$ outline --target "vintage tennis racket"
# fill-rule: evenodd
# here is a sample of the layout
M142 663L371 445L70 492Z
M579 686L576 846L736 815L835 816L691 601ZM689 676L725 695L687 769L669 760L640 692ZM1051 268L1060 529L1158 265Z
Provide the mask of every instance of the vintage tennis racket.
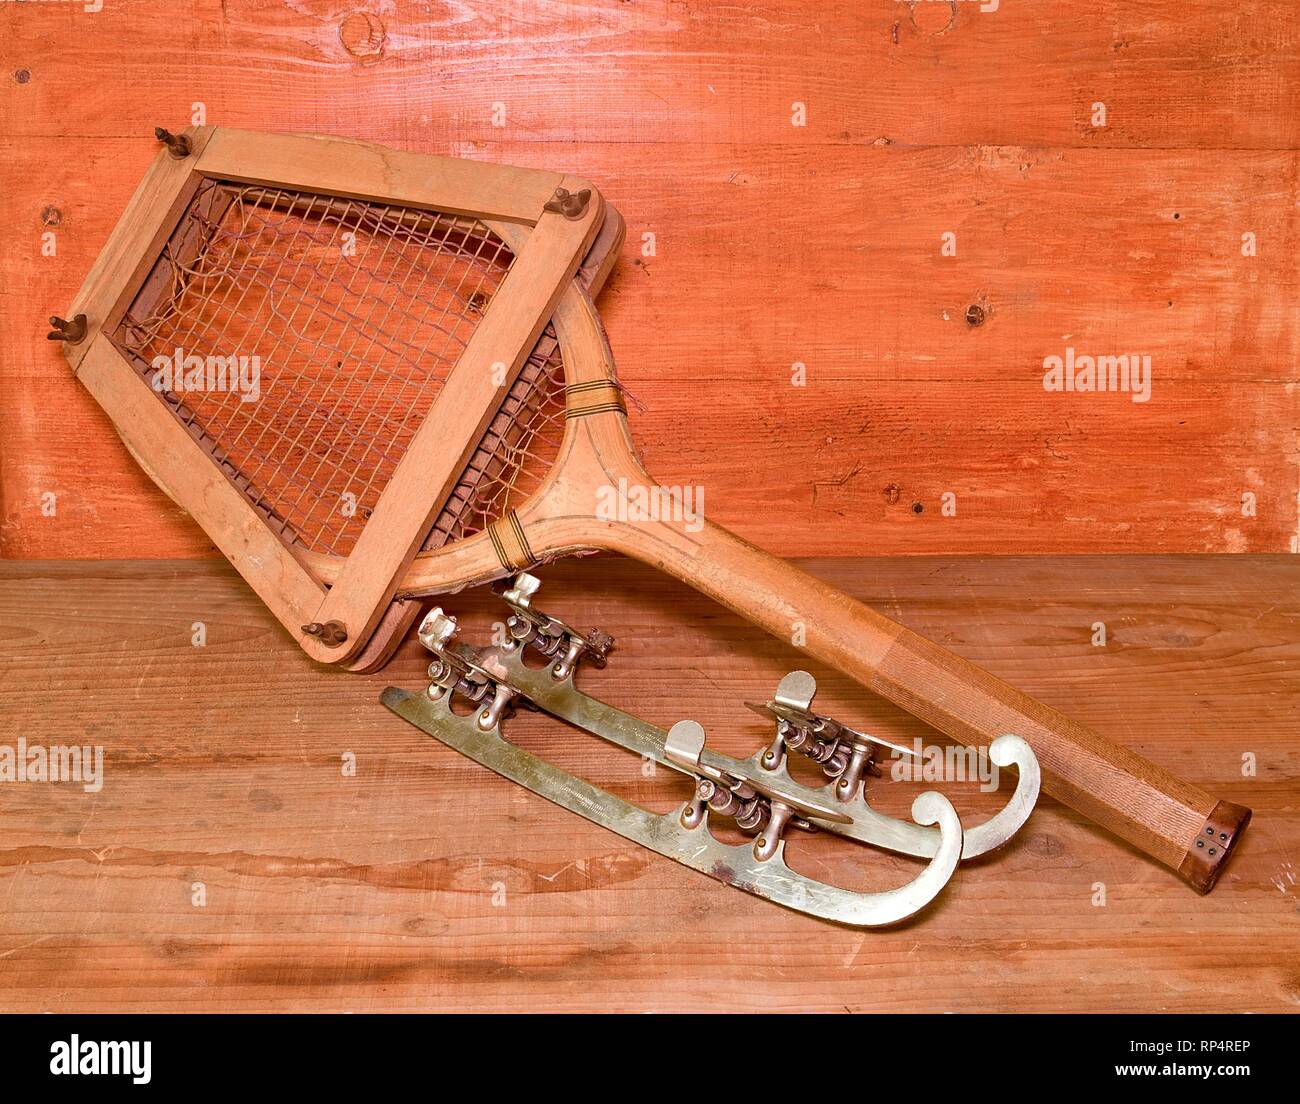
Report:
M170 139L76 300L72 321L55 323L72 363L150 475L195 517L308 652L318 660L362 670L383 662L416 613L420 596L451 592L566 555L602 550L626 554L673 575L964 743L985 745L1007 732L1026 738L1042 765L1043 789L1172 868L1203 893L1213 887L1250 815L1101 737L964 660L680 506L643 471L629 433L623 391L592 298L574 277L603 226L605 206L590 183L552 174L425 157L337 140L197 129ZM149 384L154 359L173 345L187 355L260 355L263 394L255 401L169 391ZM341 254L340 237L350 231L356 252ZM361 509L337 516L349 493Z
M72 306L72 321L54 327L72 365L149 475L196 519L313 659L361 668L379 662L411 620L409 605L392 603L393 592L515 385L542 369L555 343L544 331L557 299L585 262L587 280L602 279L621 239L622 224L586 182L558 174L407 154L339 139L195 128L177 136L160 131L164 145ZM331 557L341 565L326 587L303 560L309 553Z

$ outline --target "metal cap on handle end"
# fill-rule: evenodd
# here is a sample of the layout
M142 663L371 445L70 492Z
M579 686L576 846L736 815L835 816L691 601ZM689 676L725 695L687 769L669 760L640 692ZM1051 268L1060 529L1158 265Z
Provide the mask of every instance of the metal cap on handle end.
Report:
M1234 849L1235 843L1250 822L1252 812L1249 808L1226 801L1219 801L1211 811L1201 831L1189 847L1177 872L1201 894L1208 894L1215 886Z

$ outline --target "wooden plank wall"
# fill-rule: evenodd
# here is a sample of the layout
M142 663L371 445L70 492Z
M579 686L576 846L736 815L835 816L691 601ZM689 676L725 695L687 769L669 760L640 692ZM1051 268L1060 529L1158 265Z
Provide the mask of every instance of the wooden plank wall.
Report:
M342 134L417 150L576 171L593 178L629 221L629 243L601 303L625 382L642 403L633 423L650 468L667 482L702 484L711 516L782 555L933 552L1294 551L1299 530L1296 364L1297 145L1300 134L1300 7L1292 0L1096 0L1088 4L783 0L727 5L684 1L465 3L104 0L100 12L69 4L0 4L0 339L0 556L13 557L210 555L212 545L136 469L103 417L44 339L44 318L65 308L151 157L153 125L183 126L201 104L210 124ZM1152 395L1045 393L1042 360L1066 351L1152 357ZM41 256L42 234L53 229L58 256ZM791 386L792 364L806 364L806 386ZM956 495L957 516L942 516L943 493ZM940 255L947 232L956 235L957 256ZM1256 496L1256 516L1242 515L1243 493ZM1243 256L1243 234L1255 235L1256 256Z

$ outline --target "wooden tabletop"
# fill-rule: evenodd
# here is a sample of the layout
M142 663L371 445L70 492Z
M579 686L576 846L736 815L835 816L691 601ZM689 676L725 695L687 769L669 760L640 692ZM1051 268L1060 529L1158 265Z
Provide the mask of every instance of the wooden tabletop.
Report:
M376 700L384 685L420 687L425 659L412 641L383 673L352 677L311 666L231 569L213 561L0 562L0 746L90 745L104 748L103 788L35 782L0 784L0 1007L7 1011L350 1010L1296 1011L1300 1002L1300 748L1295 737L1300 673L1300 558L1284 556L820 559L804 567L1221 797L1251 806L1256 816L1218 889L1201 899L1171 874L1047 798L1006 850L963 866L931 908L898 928L866 932L836 928L752 898L642 849L488 773L387 712ZM781 674L806 662L689 590L626 561L598 557L545 568L539 606L583 628L603 627L619 642L607 670L582 673L585 690L661 724L692 716L722 751L748 754L769 734L740 702L769 696ZM665 811L686 796L684 780L643 776L639 761L546 717L519 715L511 737L629 798ZM835 839L801 837L790 844L792 866L854 888L887 888L915 877L917 863ZM895 740L938 739L925 725L814 666L821 710ZM447 599L472 642L482 638L505 607L477 591ZM999 802L969 784L943 784L966 819L983 819ZM903 816L918 786L881 779L870 791L881 810Z

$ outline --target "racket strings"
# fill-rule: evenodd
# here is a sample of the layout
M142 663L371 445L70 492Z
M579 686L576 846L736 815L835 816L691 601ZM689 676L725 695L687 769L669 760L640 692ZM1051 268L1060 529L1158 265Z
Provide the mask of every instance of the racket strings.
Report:
M513 262L511 251L479 221L464 217L274 188L207 181L202 184L144 286L111 338L177 417L287 540L319 552L346 555ZM503 447L508 453L517 439L503 428Z
M424 543L426 551L479 533L536 492L558 454L565 430L565 367L553 326L548 325L516 378Z
M553 325L548 324L519 374L422 546L427 552L483 531L531 497L539 488L559 454L565 433L568 404L565 363ZM640 410L645 406L628 390L611 363L608 383Z
M481 532L531 497L539 488L559 454L565 433L568 404L565 363L554 327L548 323L425 541L422 549L430 551ZM627 388L611 362L607 382L638 410L645 410L644 404Z

